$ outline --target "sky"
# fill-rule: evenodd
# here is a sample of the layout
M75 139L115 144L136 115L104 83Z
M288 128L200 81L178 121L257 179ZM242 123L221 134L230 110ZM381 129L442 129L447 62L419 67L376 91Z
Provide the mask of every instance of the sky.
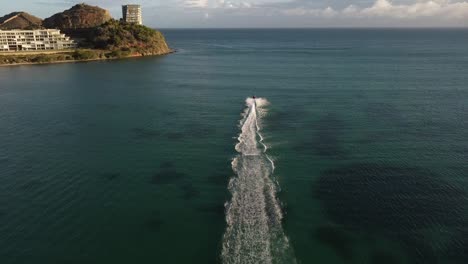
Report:
M70 0L0 0L0 16L14 11L25 11L42 18L48 17L81 2L102 7L109 10L115 19L121 18L121 5L130 3L142 5L144 24L155 28L237 28L330 27L468 27L468 0L82 0L78 1Z

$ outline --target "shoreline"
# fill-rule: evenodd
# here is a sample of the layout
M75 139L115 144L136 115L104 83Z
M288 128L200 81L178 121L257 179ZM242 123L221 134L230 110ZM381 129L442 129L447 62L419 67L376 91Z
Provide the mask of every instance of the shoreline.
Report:
M16 63L0 64L0 67L24 66L35 65L61 64L69 63L73 63L101 61L122 60L126 59L137 58L155 56L161 56L168 55L174 53L176 53L176 50L171 50L169 51L164 53L158 54L144 54L146 55L138 54L134 54L126 56L120 57L116 57L108 58L104 57L102 58L86 59L76 60L78 59L66 60L61 60L45 62L24 62ZM8 55L0 54L0 58L2 56L10 56Z

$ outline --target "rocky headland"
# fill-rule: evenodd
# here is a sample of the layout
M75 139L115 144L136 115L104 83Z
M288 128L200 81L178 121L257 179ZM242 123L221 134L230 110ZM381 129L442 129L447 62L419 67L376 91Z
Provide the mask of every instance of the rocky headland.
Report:
M6 15L2 17L0 17L0 30L23 29L38 29L42 28L42 19L39 18L29 14L25 12L13 12L11 13Z
M79 47L75 50L61 50L25 52L0 52L0 65L31 64L35 64L113 59L142 56L161 55L173 52L169 47L161 32L142 25L127 23L113 19L108 11L99 7L82 4L78 4L69 9L42 20L24 12L16 12L0 18L0 30L17 29L35 29L46 28L59 29L63 32L77 41Z
M68 31L69 32L74 33L74 31L82 29L88 29L97 27L112 19L110 12L106 10L96 6L92 6L84 4L77 4L71 8L60 13L55 14L48 18L44 19L43 24L44 28L54 28L59 29L64 32Z

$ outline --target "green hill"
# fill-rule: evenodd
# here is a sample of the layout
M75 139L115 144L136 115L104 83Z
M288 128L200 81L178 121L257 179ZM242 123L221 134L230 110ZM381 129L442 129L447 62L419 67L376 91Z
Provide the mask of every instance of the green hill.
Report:
M110 20L92 31L88 37L84 45L92 48L101 49L132 54L147 55L155 55L168 53L171 51L166 42L164 37L161 32L149 28L145 26L121 22L114 20Z

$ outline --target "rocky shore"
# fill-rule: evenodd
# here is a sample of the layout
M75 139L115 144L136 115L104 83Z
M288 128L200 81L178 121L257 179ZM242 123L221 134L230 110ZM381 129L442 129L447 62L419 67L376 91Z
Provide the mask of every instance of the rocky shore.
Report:
M49 52L42 52L22 53L18 54L14 53L0 53L0 67L11 66L46 64L86 62L106 60L113 60L129 58L135 58L149 56L165 55L176 52L175 50L170 50L166 52L147 54L133 53L121 55L117 55L111 52L104 50L96 50L81 49L73 51Z

